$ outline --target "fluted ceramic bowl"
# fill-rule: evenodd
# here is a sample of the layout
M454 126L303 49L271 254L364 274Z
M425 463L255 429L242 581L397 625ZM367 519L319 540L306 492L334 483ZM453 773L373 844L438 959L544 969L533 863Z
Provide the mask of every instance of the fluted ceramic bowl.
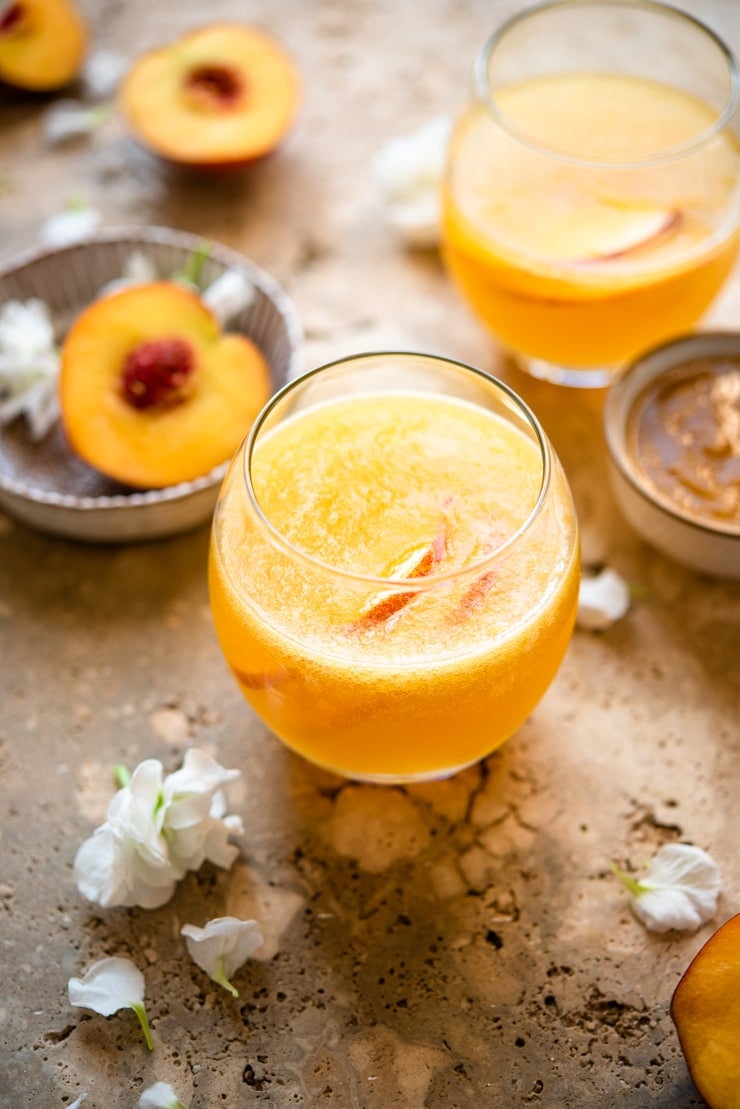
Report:
M194 528L209 521L228 461L196 479L157 490L132 490L103 476L76 457L67 444L61 424L56 424L40 442L31 440L24 417L0 429L0 508L34 529L69 538L94 542L117 543L161 538ZM179 269L202 241L198 236L165 228L131 227L105 230L85 242L55 249L31 249L0 267L0 302L38 298L48 304L58 342L77 315L88 306L107 282L119 278L132 251L144 253L153 264L159 277L166 278ZM219 244L212 244L201 274L205 286L233 267L242 271L254 287L254 295L249 305L227 322L226 329L246 334L261 349L270 367L272 393L297 374L302 332L295 308L277 281L240 254Z

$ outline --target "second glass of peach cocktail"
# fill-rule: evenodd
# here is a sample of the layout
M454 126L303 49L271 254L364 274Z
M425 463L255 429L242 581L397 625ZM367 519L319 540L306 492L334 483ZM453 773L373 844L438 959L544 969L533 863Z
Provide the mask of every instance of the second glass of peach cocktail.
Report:
M733 130L740 92L737 63L728 48L707 28L687 14L652 0L556 0L521 12L492 34L477 56L474 73L475 97L458 120L450 146L443 190L443 241L447 267L472 308L529 373L567 386L607 386L622 365L647 348L692 327L718 293L733 266L738 244L738 146Z
M563 472L536 418L509 388L479 370L437 357L407 353L360 355L322 367L288 385L266 406L225 479L213 522L210 569L212 611L222 648L243 693L264 722L291 748L325 768L354 779L382 782L422 780L446 776L486 756L519 727L553 680L569 641L575 617L579 569L576 519Z

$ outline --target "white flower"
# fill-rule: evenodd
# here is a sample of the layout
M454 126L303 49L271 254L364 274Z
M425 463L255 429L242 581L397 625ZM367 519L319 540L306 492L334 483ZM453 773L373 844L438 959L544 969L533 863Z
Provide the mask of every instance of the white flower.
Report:
M98 291L98 298L134 285L145 284L156 281L157 277L156 267L149 257L141 251L132 251L126 258L120 276L109 281Z
M75 877L79 891L90 900L105 907L138 905L145 908L159 908L170 899L177 883L188 870L197 870L206 859L223 868L231 867L239 850L228 842L229 835L243 833L240 817L226 815L226 802L220 787L239 776L239 770L226 770L203 751L189 749L180 770L165 776L161 762L152 759L143 761L133 772L130 783L118 791L109 803L106 821L80 846L75 859Z
M435 246L439 241L440 207L440 187L451 129L451 120L447 117L438 117L431 120L415 133L392 141L380 150L373 160L372 170L386 208L387 220L408 244L415 246Z
M673 930L695 930L714 916L721 887L720 870L707 852L693 845L676 843L663 846L647 866L647 872L644 878L634 879L612 864L612 870L623 882L632 895L631 905L636 916L648 929L658 932Z
M125 56L113 50L98 50L91 54L84 65L81 76L85 96L94 100L103 100L113 95L129 64Z
M186 1109L169 1083L157 1082L142 1093L138 1104L140 1109Z
M59 355L55 346L53 327L47 306L39 299L24 301L10 300L0 308L0 426L8 423L23 413L28 421L32 439L39 440L46 434L58 416L57 380L59 367Z
M61 247L84 241L92 236L98 229L102 221L101 213L93 208L85 206L71 206L63 211L49 218L40 228L38 237L43 244L53 247Z
M586 630L604 630L623 617L630 608L630 592L627 583L613 569L607 568L595 575L583 577L580 584L577 617L577 627Z
M91 107L79 101L71 99L61 99L54 102L47 108L43 118L43 138L48 145L57 145L92 134L108 118L109 110L101 106Z
M83 1091L74 1102L67 1106L67 1109L78 1109L87 1098L87 1092Z
M124 1008L132 1008L141 1025L149 1051L153 1049L151 1033L143 1002L144 998L144 977L140 970L128 959L119 957L106 957L93 964L82 978L72 977L68 983L69 1002L74 1006L87 1008L107 1017Z
M186 937L186 945L193 960L215 981L231 992L234 997L238 997L238 992L230 980L235 971L263 944L264 938L255 920L242 920L232 917L224 917L211 920L202 928L187 924L181 928L181 934Z
M201 298L206 306L210 309L222 325L226 323L249 305L254 298L254 287L243 272L237 269L231 269L226 271L209 286L204 291Z

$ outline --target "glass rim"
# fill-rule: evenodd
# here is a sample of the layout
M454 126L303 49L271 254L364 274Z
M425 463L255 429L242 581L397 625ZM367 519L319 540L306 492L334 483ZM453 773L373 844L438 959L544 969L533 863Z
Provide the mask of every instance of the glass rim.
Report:
M735 54L719 34L698 18L661 0L544 0L528 7L505 20L485 41L475 57L473 69L473 81L476 97L510 136L529 148L568 163L587 167L631 169L658 165L684 157L701 148L726 127L734 115L740 102L740 71ZM584 7L621 9L630 8L652 12L692 26L714 44L724 58L727 66L729 90L725 102L710 125L689 140L666 148L658 153L626 161L579 157L530 138L514 124L507 114L497 107L488 76L489 64L495 50L512 29L543 12L570 8L575 9Z
M443 582L453 582L484 571L490 564L509 552L530 529L542 511L550 488L552 471L552 449L543 428L529 405L507 384L493 375L472 365L448 357L417 351L392 349L365 352L344 356L312 368L288 382L271 397L255 420L243 447L242 476L251 506L259 522L266 530L271 541L290 556L318 571L343 580L388 591L423 593ZM542 475L537 497L523 522L508 538L479 560L459 569L417 578L386 577L357 573L340 568L313 556L291 543L270 520L259 503L252 480L252 459L259 435L267 419L284 400L308 381L329 370L375 359L376 358L421 359L471 373L502 392L520 413L533 432L542 465ZM358 391L353 396L369 395Z

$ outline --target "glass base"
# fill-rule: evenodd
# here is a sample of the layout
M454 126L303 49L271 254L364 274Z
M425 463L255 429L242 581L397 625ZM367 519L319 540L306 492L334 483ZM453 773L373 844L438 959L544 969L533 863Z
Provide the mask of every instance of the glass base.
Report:
M520 369L538 379L562 386L587 389L599 389L606 388L612 384L619 372L618 367L569 367L514 353L511 357Z
M482 760L474 760L473 762L450 768L405 775L397 774L367 774L333 769L333 773L353 781L369 784L384 785L404 785L425 783L444 780L453 776Z
M306 755L298 749L286 743L299 756L323 770L342 778L359 783L394 786L424 783L443 780L453 776L483 760L487 756L483 755L466 763L447 768L437 769L405 774L401 773L380 773L356 771L333 766Z

